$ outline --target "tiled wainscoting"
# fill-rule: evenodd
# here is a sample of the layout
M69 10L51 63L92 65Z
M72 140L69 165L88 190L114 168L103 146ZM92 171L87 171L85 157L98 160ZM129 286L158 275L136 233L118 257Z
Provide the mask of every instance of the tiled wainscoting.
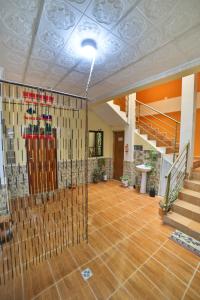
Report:
M85 174L85 170L84 161L79 160L73 161L71 166L71 161L65 161L57 163L57 172L58 188L62 188L71 185L71 180L73 185L77 183L79 184L84 183ZM6 166L6 170L8 185L9 194L11 198L22 197L29 194L28 175L28 171L26 166L18 166L12 165L14 166ZM88 181L89 183L93 182L93 178L92 180L94 170L98 165L98 158L88 158ZM105 158L105 164L106 172L108 176L108 180L113 178L113 164L111 158Z
M140 184L141 180L141 172L136 171L136 166L140 164L146 163L150 163L151 161L150 154L151 150L145 150L141 151L139 150L135 150L134 153L134 161L132 162L128 161L124 161L124 169L123 174L129 176L130 183L133 184ZM147 192L149 191L151 186L155 186L156 193L158 193L160 176L160 174L161 154L157 152L157 158L155 162L155 166L154 171L150 172L147 176Z

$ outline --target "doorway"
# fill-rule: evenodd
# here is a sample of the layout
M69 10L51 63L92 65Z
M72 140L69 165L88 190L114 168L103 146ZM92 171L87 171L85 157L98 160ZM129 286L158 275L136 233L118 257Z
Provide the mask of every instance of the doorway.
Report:
M41 139L37 138L33 139L26 139L27 160L28 168L29 190L29 194L34 194L46 192L54 190L57 188L57 163L56 140L56 129L54 129L52 133L52 139Z
M119 180L120 180L120 178L123 174L123 170L124 152L124 131L120 131L118 132L114 132L114 158L113 171L113 175L114 179Z

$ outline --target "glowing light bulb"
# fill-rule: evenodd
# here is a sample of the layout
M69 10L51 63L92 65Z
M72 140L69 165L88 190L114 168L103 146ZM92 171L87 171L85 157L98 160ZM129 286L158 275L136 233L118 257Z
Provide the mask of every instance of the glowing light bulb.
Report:
M81 51L83 56L88 59L92 59L96 56L97 46L96 42L92 39L86 39L82 41L81 46Z

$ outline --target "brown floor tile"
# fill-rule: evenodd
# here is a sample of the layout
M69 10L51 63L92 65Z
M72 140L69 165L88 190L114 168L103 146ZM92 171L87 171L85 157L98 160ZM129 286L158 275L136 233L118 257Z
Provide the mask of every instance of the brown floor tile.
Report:
M101 254L106 251L109 247L112 247L112 244L98 231L94 231L96 232L91 233L89 239L89 244L92 248L97 254Z
M153 240L157 243L163 244L162 243L168 240L168 237L160 231L156 230L152 230L151 227L147 226L145 228L141 229L140 233L143 234L149 238Z
M31 268L24 272L24 291L25 299L30 299L38 294L43 290L54 283L54 281L51 273L49 267L48 262L44 262L36 266Z
M115 248L111 248L111 249L106 252L106 253L102 255L102 258L105 263L112 271L121 283L125 281L136 269L136 266L133 265L130 260L128 260L127 256Z
M84 298L87 299L94 299L94 297L90 290L88 286L88 283L83 279L79 270L72 273L66 277L61 281L57 284L57 287L61 296L61 297L63 300L68 299L84 299L83 294L87 295L87 298Z
M144 266L142 266L141 270L151 281L155 283L155 284L162 292L168 299L180 299L184 292L186 287L176 276L172 273L168 271L168 269L164 267L159 263L153 259L150 259L149 261L144 264Z
M168 240L164 245L165 248L169 250L173 253L174 253L179 257L186 261L190 264L195 268L196 268L200 260L198 256L194 254L190 251L186 249L177 243L171 240Z
M59 300L60 298L60 297L55 286L54 286L50 287L50 288L46 290L37 297L36 296L35 300Z
M65 250L62 254L52 258L48 260L51 268L51 271L55 280L56 281L67 275L73 271L78 267L77 263L73 260L71 254L70 256L69 250Z
M199 300L200 298L200 293L198 294L197 294L190 288L189 288L186 293L183 299L184 300Z
M117 230L121 232L124 236L128 236L134 233L135 231L135 229L128 224L126 222L126 217L123 217L113 222L112 225L117 228Z
M119 289L108 299L113 300L130 300L132 298L123 287Z
M190 288L192 288L194 291L195 292L200 296L200 273L199 271L197 272L196 273L191 283Z
M137 231L139 232L136 232L132 235L129 237L131 241L133 241L136 245L141 247L144 251L150 254L153 254L160 246L160 244L159 243L154 241L150 239L145 235L140 232L142 231Z
M134 265L138 267L142 265L148 258L151 255L144 252L140 247L136 247L138 246L130 240L125 240L118 244L117 247L120 251L126 255L129 260L130 258L130 260Z
M114 226L110 224L111 225L107 225L100 229L99 232L107 239L113 244L115 244L122 240L123 240L124 236L123 234L116 230Z
M88 278L88 282L94 293L98 299L106 299L118 288L119 284L113 275L110 271L106 266L103 261L98 258L93 261L87 264L86 267L90 268L93 272L93 276L89 279Z
M163 295L163 293L149 280L140 272L139 271L134 274L131 277L125 284L125 288L126 288L130 295L132 295L132 299L150 300L154 299L156 300L167 299L167 297Z
M167 268L173 272L179 278L187 284L192 276L192 273L193 275L195 269L182 260L175 256L170 252L164 248L161 248L153 257L156 259L161 263Z
M73 247L69 248L69 250L71 254L74 258L78 265L79 266L80 266L86 263L92 259L96 256L96 254L92 248L91 248L89 244L85 243L82 243L78 245Z

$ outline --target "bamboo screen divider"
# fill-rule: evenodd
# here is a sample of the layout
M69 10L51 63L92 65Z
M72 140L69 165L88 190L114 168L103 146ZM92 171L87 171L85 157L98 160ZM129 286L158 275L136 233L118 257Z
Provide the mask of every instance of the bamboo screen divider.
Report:
M0 284L18 275L31 266L60 253L66 248L82 242L88 239L88 189L87 185L88 149L88 114L87 99L54 91L13 83L1 81L1 96L0 100L2 144L3 162L0 189Z

